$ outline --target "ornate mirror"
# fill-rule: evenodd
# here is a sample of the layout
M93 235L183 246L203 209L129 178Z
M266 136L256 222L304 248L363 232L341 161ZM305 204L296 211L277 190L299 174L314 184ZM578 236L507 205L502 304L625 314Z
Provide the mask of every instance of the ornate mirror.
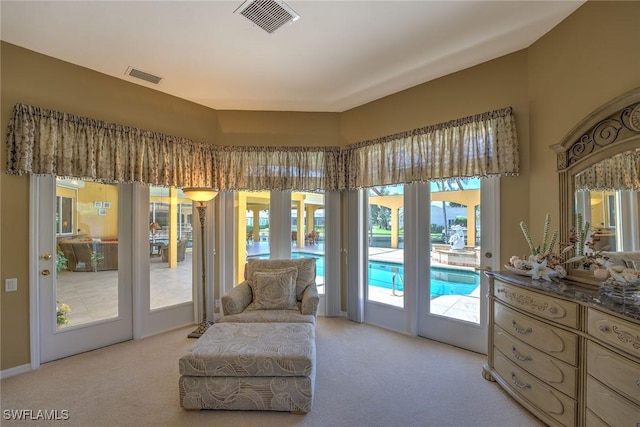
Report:
M622 261L640 259L640 87L609 102L592 113L573 129L562 142L551 147L557 154L557 165L560 178L560 233L562 241L568 242L571 231L583 229L587 231L586 241L591 240L593 246L586 251L601 251L608 256ZM589 283L595 283L593 276L580 265L572 265L567 270L571 279Z

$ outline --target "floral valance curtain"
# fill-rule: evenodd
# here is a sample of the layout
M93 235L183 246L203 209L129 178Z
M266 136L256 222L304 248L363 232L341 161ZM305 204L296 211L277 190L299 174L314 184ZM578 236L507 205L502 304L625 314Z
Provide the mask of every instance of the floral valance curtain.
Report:
M345 147L252 147L216 146L162 134L25 105L19 103L14 109L7 136L8 174L34 173L111 182L138 182L156 185L215 188L221 191L236 190L347 190L381 185L466 177L484 177L492 175L510 175L518 173L518 148L514 118L510 107Z
M494 175L513 175L519 173L519 157L515 123L511 108L504 109L468 117L356 144L343 150L346 176L346 188L351 189L391 184L473 177L486 177Z
M607 159L601 161L576 175L575 180L575 189L581 191L604 191L625 190L640 191L640 149L619 154Z

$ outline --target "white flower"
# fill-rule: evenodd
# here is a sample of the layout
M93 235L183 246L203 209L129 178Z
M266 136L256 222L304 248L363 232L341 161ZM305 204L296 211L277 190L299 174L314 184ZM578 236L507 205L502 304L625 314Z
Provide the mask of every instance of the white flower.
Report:
M543 279L547 281L551 280L549 276L548 275L547 265L547 261L546 259L540 263L536 262L532 262L532 278L535 279Z

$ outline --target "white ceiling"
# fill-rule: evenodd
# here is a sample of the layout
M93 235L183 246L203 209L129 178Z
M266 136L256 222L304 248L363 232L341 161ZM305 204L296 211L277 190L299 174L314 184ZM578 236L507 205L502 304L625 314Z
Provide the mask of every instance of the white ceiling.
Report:
M584 1L326 1L292 0L285 2L302 17L270 35L235 12L243 1L13 1L1 0L1 37L4 41L216 109L340 112L439 77L527 47L578 8ZM124 75L129 66L164 78L158 86Z

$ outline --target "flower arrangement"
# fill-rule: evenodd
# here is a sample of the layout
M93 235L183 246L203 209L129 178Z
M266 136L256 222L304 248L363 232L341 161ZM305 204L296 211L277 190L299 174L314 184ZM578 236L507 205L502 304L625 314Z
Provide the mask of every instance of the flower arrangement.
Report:
M58 303L60 305L56 305L57 321L57 325L60 326L65 325L69 323L69 318L67 317L71 314L71 309L69 305L65 303L60 304Z
M558 230L554 231L549 241L549 231L551 219L551 215L547 214L545 220L542 243L536 247L534 244L527 226L524 221L520 221L520 227L530 250L530 255L521 257L513 256L509 259L509 264L505 267L509 270L525 275L530 276L534 279L542 279L550 281L553 276L565 277L567 273L563 266L562 255L565 253L558 254L553 251L555 245L558 238Z

